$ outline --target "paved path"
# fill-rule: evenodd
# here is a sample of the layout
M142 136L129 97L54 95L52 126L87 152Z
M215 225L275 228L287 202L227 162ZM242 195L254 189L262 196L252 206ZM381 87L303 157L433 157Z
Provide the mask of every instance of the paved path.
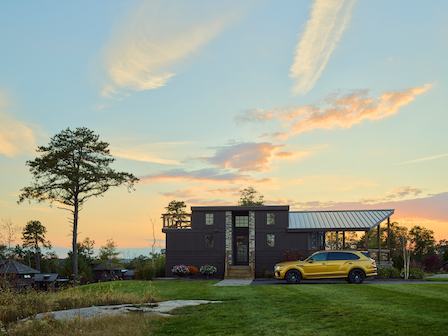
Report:
M254 282L250 279L224 279L217 283L212 286L244 286L251 285L252 282Z

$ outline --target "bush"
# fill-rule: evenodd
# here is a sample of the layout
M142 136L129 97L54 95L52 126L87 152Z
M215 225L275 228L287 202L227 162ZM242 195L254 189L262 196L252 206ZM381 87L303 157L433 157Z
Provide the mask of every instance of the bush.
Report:
M146 266L143 268L139 268L135 270L135 275L136 279L151 280L156 277L156 270L154 267L150 266Z
M175 265L172 269L172 273L175 275L180 276L184 276L190 274L190 272L187 266L185 265Z
M303 258L303 253L300 252L296 249L292 249L288 251L285 251L283 255L282 262L299 260Z
M187 266L189 270L190 273L188 274L192 275L196 274L198 271L198 269L196 267L192 266Z
M200 269L200 273L207 276L215 274L217 270L217 268L211 265L202 265Z
M439 256L438 256L434 254L427 257L423 260L423 264L425 268L426 271L430 273L435 273L441 269L442 267L442 261Z
M419 268L412 268L412 266L409 270L409 279L423 279L425 275L424 271ZM402 277L404 277L404 268L401 272Z
M400 278L400 272L397 268L391 267L378 267L377 273L377 277L380 279L393 279Z

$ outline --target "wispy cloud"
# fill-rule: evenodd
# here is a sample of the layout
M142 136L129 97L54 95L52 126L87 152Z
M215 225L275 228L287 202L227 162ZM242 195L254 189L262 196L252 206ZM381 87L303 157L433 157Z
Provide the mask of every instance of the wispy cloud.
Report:
M206 168L193 171L188 171L181 169L170 170L162 173L149 175L140 177L140 183L148 183L158 181L172 181L176 180L195 181L222 182L233 183L241 181L261 183L268 182L272 179L267 178L263 179L255 179L248 175L237 173L224 171L218 168Z
M408 197L415 197L421 194L423 191L422 189L415 187L414 188L410 187L400 187L398 188L394 188L390 190L383 196L378 197L374 198L369 198L361 199L359 203L366 204L374 204L387 202L394 201Z
M311 16L306 24L304 32L300 37L300 40L296 47L295 53L294 62L290 70L291 72L290 77L294 79L295 83L292 89L293 93L298 94L304 94L313 88L317 80L326 66L328 61L349 21L351 16L350 13L356 0L317 0L312 4Z
M181 62L188 59L235 21L241 11L237 4L230 9L224 10L215 4L204 4L199 15L192 5L184 2L145 1L112 35L109 44L104 48L105 60L105 69L109 78L103 85L102 95L111 98L118 94L120 89L126 89L138 91L156 89L166 85L168 81L180 71Z
M437 159L448 156L448 152L447 154L443 154L434 156L417 159L404 162L395 164L393 165L399 165L413 163L417 163L422 162L429 161Z
M171 192L160 192L159 194L169 198L190 198L196 196L194 193L195 192L191 189L187 190L178 190Z
M36 133L43 133L36 127L32 128L24 123L15 119L9 115L3 114L0 109L0 153L12 158L22 154L27 155L32 155L37 148L36 141Z
M366 120L378 120L396 114L400 108L415 100L415 96L420 94L430 89L433 85L427 84L420 88L419 87L397 91L384 92L380 97L369 96L369 90L362 90L339 96L334 96L330 99L324 102L327 106L320 107L317 105L287 107L270 110L264 110L258 109L256 113L251 113L250 110L241 112L241 119L248 116L262 120L273 119L275 118L286 121L283 125L287 130L288 133L282 132L278 132L271 134L263 134L260 138L286 138L288 134L292 135L316 129L332 129L338 127L342 129L347 129ZM266 114L270 118L265 118Z
M180 161L161 158L158 153L152 153L151 148L159 148L162 144L144 144L140 145L132 146L132 148L122 148L114 146L111 147L111 151L113 155L117 157L136 161L149 162L170 165L180 165ZM165 148L167 146L162 146Z
M246 172L251 171L255 172L270 171L271 169L269 165L273 159L284 160L297 160L309 154L308 152L294 151L279 151L285 147L285 145L276 145L266 142L259 143L251 142L246 143L241 143L217 148L216 152L214 156L204 156L200 158L210 164L217 165L221 167L237 169L240 172Z

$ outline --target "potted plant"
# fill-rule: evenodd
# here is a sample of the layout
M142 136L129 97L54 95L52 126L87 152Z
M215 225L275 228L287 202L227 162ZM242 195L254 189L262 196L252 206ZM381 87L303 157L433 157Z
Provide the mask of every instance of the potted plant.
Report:
M207 276L208 279L210 277L208 276L215 274L217 270L217 268L211 265L202 265L200 269L200 273Z

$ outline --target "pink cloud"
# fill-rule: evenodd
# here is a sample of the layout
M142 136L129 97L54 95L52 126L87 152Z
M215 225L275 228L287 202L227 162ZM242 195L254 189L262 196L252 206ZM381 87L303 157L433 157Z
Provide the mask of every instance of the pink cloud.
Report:
M218 148L215 155L210 157L202 157L203 160L211 164L220 166L226 168L231 168L236 169L240 172L254 171L257 172L268 171L270 170L268 166L276 150L284 147L284 145L273 145L270 143L265 142L261 143L250 143L242 143Z
M288 122L282 126L289 130L289 136L292 135L316 129L333 129L337 127L343 129L347 129L360 123L365 120L378 120L396 114L400 107L404 106L414 100L416 96L430 89L433 85L427 84L420 88L414 88L398 91L384 92L380 97L375 97L369 96L369 90L360 90L340 97L332 95L330 99L323 101L326 106L320 107L316 105L298 106L278 108L266 111L258 109L251 113L249 118L247 111L242 113L238 118L246 121L265 120L277 118ZM278 132L270 134L264 134L259 138L279 138L284 139L288 137L287 133L283 132Z
M181 198L194 197L193 190L189 189L191 190L177 190L173 192L162 192L158 193L166 197L173 198Z
M162 173L144 176L140 177L140 183L148 183L158 181L183 180L194 181L200 181L223 182L234 183L239 181L254 182L261 183L268 182L272 179L267 178L258 180L253 178L248 175L236 173L223 172L222 170L215 168L207 168L194 171L186 171L182 169L176 169L167 171Z

